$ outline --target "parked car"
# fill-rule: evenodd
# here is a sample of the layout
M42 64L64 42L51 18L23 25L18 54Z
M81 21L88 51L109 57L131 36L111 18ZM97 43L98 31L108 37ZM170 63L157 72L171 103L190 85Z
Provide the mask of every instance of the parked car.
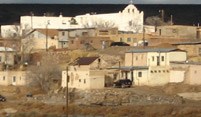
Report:
M120 79L114 82L113 83L113 87L119 87L124 88L133 86L132 85L132 81L128 79Z
M6 100L6 98L4 96L0 95L0 102L5 102Z
M109 45L112 46L130 46L130 45L124 42L113 42Z

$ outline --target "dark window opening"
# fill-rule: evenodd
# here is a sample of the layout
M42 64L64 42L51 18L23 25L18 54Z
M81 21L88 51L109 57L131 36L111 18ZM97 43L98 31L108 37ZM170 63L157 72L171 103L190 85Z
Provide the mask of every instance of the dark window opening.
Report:
M142 72L138 72L138 77L142 77Z

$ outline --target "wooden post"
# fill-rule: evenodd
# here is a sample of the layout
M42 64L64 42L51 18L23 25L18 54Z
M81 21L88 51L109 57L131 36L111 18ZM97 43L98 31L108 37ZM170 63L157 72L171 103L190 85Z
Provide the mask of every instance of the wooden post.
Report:
M66 97L66 117L68 117L68 65L66 68L66 95L65 93Z

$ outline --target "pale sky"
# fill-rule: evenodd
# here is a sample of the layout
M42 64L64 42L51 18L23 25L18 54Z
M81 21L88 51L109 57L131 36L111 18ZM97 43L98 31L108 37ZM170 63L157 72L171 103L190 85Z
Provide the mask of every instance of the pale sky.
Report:
M12 3L37 3L41 4L45 3L50 4L127 4L131 1L129 0L0 0L0 4L5 3L7 4ZM133 3L136 4L201 4L201 0L133 0Z

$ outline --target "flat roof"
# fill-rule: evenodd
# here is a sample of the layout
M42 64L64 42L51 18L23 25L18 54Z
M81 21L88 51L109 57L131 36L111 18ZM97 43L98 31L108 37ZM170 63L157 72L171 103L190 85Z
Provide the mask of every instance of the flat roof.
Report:
M187 42L180 42L174 43L171 45L190 45L201 44L201 41L189 41Z
M183 51L177 48L173 48L175 47L171 48L139 48L133 49L128 51L127 53L140 53L153 52L165 52L178 51Z
M120 70L125 71L137 70L148 69L148 66L114 66L110 68L107 69L116 69Z

